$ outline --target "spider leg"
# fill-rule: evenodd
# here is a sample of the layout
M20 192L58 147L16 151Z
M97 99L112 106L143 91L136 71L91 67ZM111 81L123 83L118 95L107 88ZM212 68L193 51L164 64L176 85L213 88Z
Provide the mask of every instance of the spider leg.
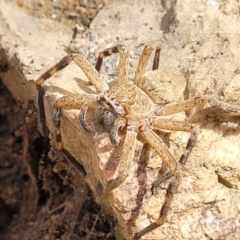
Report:
M84 103L86 102L90 102L97 101L99 97L97 94L74 94L70 95L64 96L60 98L56 101L56 107L59 109L65 110L76 109L80 110Z
M192 132L194 128L194 125L190 123L186 122L176 121L171 120L163 119L157 117L152 119L152 123L153 127L159 129L163 129L177 131ZM172 172L166 172L158 179L152 184L152 188L153 194L155 194L155 190L158 185L170 178L174 175ZM185 148L188 149L188 146ZM183 161L178 161L181 162ZM191 137L190 138L191 140ZM186 153L186 150L185 151Z
M139 239L144 235L149 232L157 228L162 225L164 223L168 213L170 209L171 204L173 200L174 194L178 193L179 184L180 186L181 175L181 171L178 171L173 177L172 181L169 185L166 192L165 200L161 209L159 217L157 221L151 224L136 234L134 238L135 240ZM197 128L192 131L192 132L187 144L186 148L179 161L179 165L182 167L184 166L192 150L196 143L198 133L199 129ZM169 172L165 173L160 179L156 180L153 184L153 188L155 188L164 181L172 176L173 175Z
M160 56L161 49L160 44L159 44L155 51L153 62L152 70L154 70L158 69L159 66Z
M46 80L50 78L52 76L59 71L63 69L67 66L73 61L79 66L88 78L89 80L94 86L98 92L104 92L108 90L109 88L106 82L102 79L101 78L99 74L83 56L79 54L69 54L63 58L55 65L44 73L36 80L37 88L37 94L38 112L39 120L43 136L47 136L46 119L44 108L44 103L43 99L44 95L44 91L42 88L42 86Z
M152 70L154 70L158 68L159 64L159 60L161 48L161 44L157 41L155 41L145 46L145 47L139 59L139 60L136 72L134 78L134 84L136 84L138 86L141 79L146 70L147 65L149 61L151 55L154 50L155 50L155 54L153 64Z
M56 147L57 149L61 149L61 139L60 122L60 118L61 110L79 109L83 109L86 101L90 102L97 101L97 100L99 96L96 94L83 94L79 95L75 94L70 94L72 95L67 95L57 99L54 105L54 112L53 121L56 128L55 130L56 134L56 142ZM81 115L79 115L81 125L82 125L85 131L89 130L89 134L93 136L93 133L86 123L87 122L81 120ZM85 120L85 116L84 116L83 120Z
M100 52L96 63L95 67L98 72L100 72L100 71L102 64L104 58L111 55L118 53L120 54L119 68L118 77L118 85L123 85L128 83L128 67L129 57L129 53L126 47L120 44L117 45L109 48L104 50L105 51Z
M127 126L126 134L123 145L121 149L121 151L119 151L120 156L118 156L114 159L117 159L118 163L118 167L117 167L116 171L119 175L114 179L110 180L105 188L102 193L99 193L99 195L104 195L104 193L108 193L119 186L121 184L122 184L127 177L128 175L128 171L130 167L134 157L134 153L136 144L137 134L137 129L134 125L134 123L132 124Z
M171 173L174 174L178 169L178 163L174 157L171 153L166 145L163 141L153 130L149 129L142 129L140 133L144 140L150 144L150 145L155 151L162 159L168 168Z
M54 105L54 112L53 121L56 128L55 130L56 132L56 143L57 149L61 149L61 141L60 122L60 118L61 110L66 110L75 109L83 111L84 107L86 101L89 102L97 101L99 97L97 94L83 94L79 95L75 94L70 94L72 95L67 95L57 99ZM93 131L88 126L85 120L85 114L83 119L81 119L81 115L80 113L79 118L80 122L83 128L89 135L93 135Z
M166 119L162 119L157 117L158 118L153 118L151 121L154 128L161 129L171 130L175 131L179 131L192 132L194 128L194 125L190 123L186 122L170 120Z
M77 54L73 53L68 55L64 57L55 65L44 73L36 80L36 84L38 85L42 85L48 79L56 73L66 67L73 61L79 66L88 78L89 80L94 86L98 92L104 92L108 90L109 88L106 82L102 79L97 71L93 68L88 60L84 58L81 54Z
M90 128L86 122L85 117L86 113L88 109L88 107L91 102L88 102L86 103L82 106L81 111L79 115L79 120L85 132L89 135L93 136L94 134L93 130Z
M57 109L63 109L67 110L72 109L76 109L80 110L81 108L81 111L79 115L79 119L82 126L86 133L87 133L90 135L94 135L94 133L91 129L87 124L85 118L86 113L89 105L93 102L97 102L99 98L99 95L95 94L83 94L79 95L70 95L64 96L60 98L56 101L56 105Z
M109 135L111 143L116 146L119 145L119 129L121 130L125 127L126 123L126 122L125 118L119 117L115 120L113 127L110 132Z
M155 114L158 115L168 115L185 111L193 108L197 106L204 106L205 102L206 101L202 98L197 98L193 100L187 100L183 102L179 103L175 103L167 104L163 106L157 106L156 109Z
M205 99L206 103L211 104L209 105L217 109L222 110L228 113L230 113L234 115L239 116L240 114L240 106L238 105L229 104L212 98L207 98Z
M226 112L231 113L234 115L240 115L240 106L226 103L212 98L203 98L199 97L192 100L188 100L181 103L165 104L167 105L161 106L157 106L155 111L156 115L168 115L188 110L198 106L203 107L208 104L212 107L216 109L225 111Z
M174 194L176 194L178 190L180 183L180 173L178 173L174 175L173 180L169 185L169 186L167 189L165 197L165 200L162 207L160 211L160 215L159 219L155 222L150 224L150 225L143 229L139 232L135 234L134 239L134 240L138 240L139 239L144 235L149 232L150 232L159 227L164 223L168 213L170 209L171 203L172 203Z
M179 166L182 168L185 164L193 148L196 144L197 137L199 129L196 126L195 128L192 132L188 141L184 152L180 158L179 162ZM166 172L159 178L153 182L152 186L153 194L155 193L155 189L162 183L173 176L174 175L170 172Z

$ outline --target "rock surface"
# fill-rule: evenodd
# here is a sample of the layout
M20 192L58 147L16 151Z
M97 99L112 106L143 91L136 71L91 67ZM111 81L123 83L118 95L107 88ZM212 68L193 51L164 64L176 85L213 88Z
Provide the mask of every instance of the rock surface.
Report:
M93 65L98 53L111 45L121 42L131 49L130 76L134 74L136 63L144 45L153 40L162 42L160 69L182 74L186 79L187 86L181 100L191 99L199 96L212 97L223 101L240 105L239 88L240 36L237 31L240 23L239 6L235 1L162 1L160 5L156 0L147 5L144 1L125 1L121 2L115 1L107 3L92 20L89 28L78 26L78 35L72 40L72 33L67 21L57 22L28 15L14 5L0 3L1 37L0 47L1 79L15 100L25 109L29 106L29 99L36 101L35 81L38 76L56 63L68 52L73 51L81 52ZM181 184L172 204L171 209L164 225L146 235L141 239L238 239L240 232L239 224L240 216L239 190L240 166L239 159L240 140L239 117L230 117L210 108L206 110L198 109L179 116L182 120L188 118L202 128L196 146L183 170ZM86 78L77 65L72 64L46 82L48 96L45 101L52 148L50 158L54 162L53 171L59 174L63 184L72 189L67 190L71 196L59 203L60 210L49 210L49 205L41 206L35 198L37 220L29 220L29 225L35 232L35 239L50 239L54 236L53 232L60 226L57 218L69 224L64 225L65 233L59 233L59 238L63 239L73 234L76 239L83 239L77 220L77 214L85 203L78 198L88 199L88 191L83 183L83 177L70 166L61 152L54 150L55 143L55 129L52 122L52 92L60 88L74 93L89 92L93 91ZM125 182L103 201L103 209L114 217L116 224L110 231L114 232L117 239L128 239L158 218L169 182L163 184L155 196L151 194L151 185L158 175L162 163L152 151L147 162L139 161L142 145L139 141L134 161ZM106 182L100 166L105 159L99 153L99 149L107 145L85 134L80 126L78 119L79 110L62 111L61 122L62 147L84 166L87 174L85 178L95 196L98 182ZM161 135L166 141L175 157L179 159L185 147L189 134L182 132L162 132ZM116 55L105 60L101 73L110 84L116 75L118 61ZM45 236L38 233L43 229L43 224L39 224L44 211L50 212L51 219L44 222ZM12 222L7 234L13 239L17 229ZM32 187L39 188L38 175ZM29 239L26 232L22 239ZM108 142L108 137L100 139ZM34 173L30 179L34 181ZM8 70L4 69L7 62ZM28 233L31 237L30 227ZM0 196L6 201L6 197Z

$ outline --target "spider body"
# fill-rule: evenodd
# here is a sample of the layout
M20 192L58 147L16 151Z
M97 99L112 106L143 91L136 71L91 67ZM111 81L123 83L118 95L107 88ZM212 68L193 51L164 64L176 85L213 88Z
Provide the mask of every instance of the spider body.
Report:
M99 100L97 106L95 114L96 118L96 123L102 124L105 131L110 132L114 126L118 118L124 118L126 123L127 124L134 121L136 125L140 126L142 121L149 118L154 113L155 107L154 103L148 95L134 84L124 84L126 85L116 86L111 88L107 97L110 101L115 103L120 111L113 108L112 105L106 103L106 98ZM122 129L125 126L121 126Z
M110 100L106 101L106 98L102 99L102 98L98 101L95 114L95 124L99 124L102 125L104 131L108 132L111 141L114 146L119 145L119 130L122 131L125 126L132 126L133 130L137 133L139 128L145 123L150 121L150 117L154 114L155 107L154 103L148 95L134 84L123 84L125 85L116 86L110 89L109 93L107 97ZM84 120L85 118L86 109L82 113L81 120L82 125L87 132L89 128ZM113 104L108 104L110 101L118 106L118 110L114 109ZM93 134L92 131L91 129L91 134Z
M106 184L99 189L99 195L103 195L110 192L124 182L128 175L129 170L134 157L134 153L137 139L148 144L160 157L165 164L168 170L160 178L153 182L152 186L153 194L156 187L166 180L172 177L172 181L167 190L165 201L161 209L159 219L154 223L145 228L135 235L135 239L139 239L141 236L163 224L169 210L174 195L178 190L181 171L196 143L198 129L191 123L187 121L178 121L166 119L164 116L186 111L195 107L204 107L208 105L214 108L222 110L233 115L240 116L240 106L228 104L214 99L201 97L187 100L182 102L178 102L186 86L186 82L184 78L176 74L158 70L160 51L162 46L157 42L153 42L146 46L141 54L134 78L132 82L128 80L128 52L124 46L120 45L107 49L99 54L95 68L80 54L71 54L67 56L37 79L39 112L39 118L44 124L45 116L43 105L43 92L40 87L46 80L58 71L64 68L72 61L78 64L95 88L98 93L92 94L85 93L80 95L76 94L67 95L60 98L55 102L56 113L60 114L60 109L76 109L80 110L79 120L86 133L92 135L94 134L93 130L89 127L85 118L88 107L92 102L96 103L95 116L95 124L101 124L102 130L108 133L112 144L118 147L120 140L120 134L124 134L124 141L122 145L122 151L118 156L118 163L115 171L118 173L115 178L107 179ZM155 129L164 129L168 130L189 132L190 136L184 152L178 162L174 156L161 138L155 131ZM115 53L120 53L118 80L116 85L110 89L104 80L99 76L103 58ZM155 77L149 78L145 72L150 56L155 51L153 63L152 72ZM174 87L169 89L169 82L173 83ZM60 120L59 115L55 119ZM161 79L161 84L157 81ZM42 130L46 129L43 125Z

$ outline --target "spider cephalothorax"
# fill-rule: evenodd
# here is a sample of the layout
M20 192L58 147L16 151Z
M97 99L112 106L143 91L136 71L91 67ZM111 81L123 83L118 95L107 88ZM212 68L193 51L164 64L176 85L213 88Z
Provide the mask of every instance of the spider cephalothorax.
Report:
M179 99L185 89L186 83L185 79L179 75L163 71L158 69L161 46L157 41L146 45L140 57L133 81L129 81L128 76L128 52L124 46L120 45L107 49L100 53L95 68L80 54L71 54L67 56L37 79L38 90L39 118L44 124L43 93L40 86L50 77L55 73L65 67L72 61L76 62L81 68L95 88L98 93L94 94L73 94L62 97L57 100L55 106L58 109L80 109L80 121L82 126L87 133L93 135L93 131L88 125L85 117L89 104L96 103L94 124L98 124L102 126L102 130L108 133L112 144L116 146L119 144L119 133L124 135L124 141L121 146L122 151L118 155L118 163L115 171L118 173L116 178L108 179L105 184L101 189L102 194L110 192L124 182L128 175L128 171L133 161L137 139L146 143L158 154L167 167L168 171L158 179L152 183L153 190L160 184L167 179L174 177L166 192L166 198L162 207L159 218L156 222L151 224L135 235L136 240L146 233L163 224L173 199L173 195L178 191L181 170L188 158L196 142L197 134L197 128L191 123L187 121L178 121L170 119L166 119L166 116L185 111L193 108L197 106L202 107L209 105L217 109L221 109L235 116L240 116L240 107L235 105L228 104L214 99L206 98L201 97L180 102ZM155 129L161 129L190 132L190 136L184 152L178 162L174 156L161 138L156 132ZM117 84L109 90L107 83L100 77L99 72L102 64L103 58L115 53L120 53L118 80ZM162 84L160 85L157 78L147 78L145 72L150 56L155 51L152 69L155 75L161 77ZM174 98L173 103L168 103L170 99L164 100L164 97L169 90L162 87L165 82L170 82L174 79L176 91L173 88ZM55 119L60 120L57 116Z

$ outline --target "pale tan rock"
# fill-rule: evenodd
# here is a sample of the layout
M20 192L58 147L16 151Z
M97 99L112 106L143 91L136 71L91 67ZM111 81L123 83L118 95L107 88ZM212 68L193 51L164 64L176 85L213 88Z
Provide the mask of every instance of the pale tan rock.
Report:
M193 98L199 96L213 97L239 104L239 83L240 38L236 33L239 28L240 20L237 9L233 1L229 1L225 7L218 2L214 4L185 0L170 6L161 6L153 12L144 5L135 3L130 6L126 4L121 10L118 3L114 2L102 10L91 25L91 30L98 32L102 39L114 42L118 35L125 44L132 46L158 38L163 42L160 68L177 73L181 72L187 80L187 89L181 99ZM210 111L211 115L216 115L219 119L210 119L200 111L196 111L192 116L191 120L202 127L197 144L183 170L182 179L178 193L175 197L170 211L164 225L143 237L142 239L238 239L240 232L239 224L240 216L239 190L240 164L240 142L239 119L235 118L225 124L217 112ZM24 101L30 98L36 99L35 84L31 82L65 55L63 45L68 45L71 37L62 25L46 20L37 20L24 14L5 4L1 4L1 21L6 24L1 25L1 57L8 60L11 71L1 74L1 78L16 99ZM157 219L164 199L168 182L163 184L155 196L151 195L151 184L157 177L161 160L151 151L150 160L145 164L139 161L142 143L138 142L135 158L125 182L104 199L103 208L106 212L111 213L117 220L116 233L117 239L127 239ZM95 195L99 180L103 185L107 182L102 169L112 148L107 137L103 135L93 138L85 134L79 123L77 110L62 111L61 124L62 146L70 152L84 167L87 173L86 180ZM45 100L47 120L53 147L55 143L55 129L52 122L52 107L53 101L52 92L61 88L73 93L92 92L87 80L79 68L72 64L47 82L46 92L48 96ZM169 146L175 157L179 160L190 134L177 132L169 134ZM131 11L131 17L127 18L126 11ZM18 18L23 19L20 25ZM187 117L183 113L182 120ZM31 64L32 58L36 64ZM115 25L120 22L118 29ZM105 44L101 40L101 47ZM137 47L136 52L141 52Z

